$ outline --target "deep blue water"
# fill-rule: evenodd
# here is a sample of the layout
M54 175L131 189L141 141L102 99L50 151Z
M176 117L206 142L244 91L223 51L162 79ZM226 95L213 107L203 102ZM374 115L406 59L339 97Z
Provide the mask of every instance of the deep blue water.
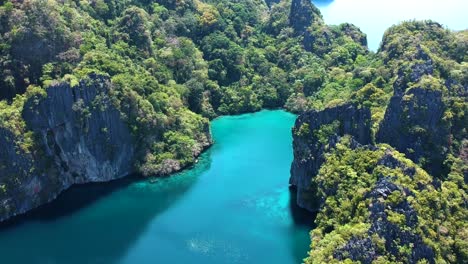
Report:
M364 0L311 0L321 11L325 21L328 24L338 24L348 22L355 24L368 36L368 45L371 50L376 51L379 46L384 33L387 28L402 21L416 19L420 20L425 19L430 19L438 22L452 30L463 30L468 28L468 17L467 13L468 7L468 0Z
M73 188L62 195L54 202L6 225L0 226L0 259L2 263L147 263L298 263L306 256L310 242L308 234L313 217L296 208L290 198L288 187L289 170L292 159L291 128L296 116L282 111L263 111L255 114L219 118L212 123L212 131L216 144L202 155L199 162L194 168L154 183L131 178L103 184L91 184Z

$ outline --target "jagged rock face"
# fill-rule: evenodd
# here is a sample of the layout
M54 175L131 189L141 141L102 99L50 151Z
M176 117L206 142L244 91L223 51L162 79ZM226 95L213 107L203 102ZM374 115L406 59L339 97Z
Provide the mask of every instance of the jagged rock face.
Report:
M406 66L400 66L398 69L397 77L393 85L394 95L399 96L403 95L407 89L410 83L415 83L419 82L424 75L432 75L434 72L434 67L433 62L429 55L422 50L419 46L416 51L410 59L410 63Z
M312 26L317 17L320 17L320 11L313 5L311 1L307 0L293 0L291 4L290 17L290 25L294 30L295 34L298 36L303 36L303 42L304 48L308 51L313 51L313 44L316 40L317 37L312 34L308 28ZM332 34L329 32L327 27L324 27L324 29L321 33L322 39L326 40L327 43L322 45L329 45L331 42Z
M369 205L371 226L368 233L370 238L374 233L385 239L385 247L388 252L399 259L403 259L403 255L399 250L398 246L408 246L412 245L413 254L409 258L409 263L416 263L420 260L424 259L429 261L429 263L434 263L435 254L431 248L423 242L422 237L415 232L418 222L418 215L407 199L403 199L398 203L390 206L385 202L393 192L403 193L405 197L414 197L414 194L409 190L395 183L393 179L387 175L378 180L373 189L368 193L367 198L371 198L371 204ZM404 174L414 178L416 171L414 167L408 167L389 153L386 153L377 164L390 168L395 169L400 168ZM410 228L402 228L398 225L389 221L389 216L385 209L401 214L405 216L404 226ZM398 245L392 241L399 241Z
M367 47L367 36L356 26L352 24L348 23L344 23L340 25L340 29L343 33L344 34L350 37L355 42L361 45L362 46Z
M353 136L357 142L364 144L368 144L372 142L371 131L371 114L369 108L360 108L351 104L347 104L339 106L321 111L309 111L299 116L296 121L293 131L293 143L294 159L291 168L291 172L290 185L297 187L297 201L298 205L311 211L316 211L320 203L320 197L316 197L316 187L313 183L313 178L318 172L325 159L324 155L328 148L333 147L334 143L338 141L338 137L347 134Z
M318 10L313 5L310 0L293 0L291 4L290 19L290 23L291 27L295 30L296 34L300 35L304 34L306 30L311 24L313 22L315 13L318 13Z
M446 108L443 98L443 93L439 90L428 89L423 87L414 87L408 88L409 83L417 83L425 76L432 75L434 70L432 60L423 52L420 49L416 58L423 62L411 64L409 73L405 75L401 69L394 84L394 95L391 99L386 111L384 119L380 125L376 138L377 142L387 143L394 147L399 151L406 154L408 158L418 163L422 163L423 167L429 172L435 175L441 175L443 168L442 164L445 159L448 152L450 130L443 119Z
M435 254L431 247L424 243L423 239L415 230L418 224L418 215L416 211L410 203L407 197L414 197L414 194L409 190L395 183L395 178L383 175L382 174L371 190L366 194L365 198L370 199L370 203L368 207L370 214L369 220L370 224L370 228L367 232L367 236L351 237L344 246L337 248L333 255L336 259L341 260L349 259L365 264L371 264L380 255L378 247L371 238L377 236L385 242L379 246L385 248L385 251L398 259L407 259L409 263L417 263L421 260L425 260L429 263L435 263ZM378 165L394 169L401 169L407 175L414 177L416 168L407 166L392 156L391 152L388 152L379 160ZM402 215L406 218L402 226L395 223L390 220L389 212L394 212ZM389 197L394 193L401 193L406 198L394 204L388 201ZM403 246L410 247L412 252L409 256L398 249Z
M350 37L353 41L367 49L367 36L357 27L348 23L344 23L336 27L331 27L324 24L322 16L319 9L309 0L292 0L289 19L290 25L294 30L295 36L303 36L303 45L305 50L315 53L321 56L325 54L331 50L331 48L338 38L345 36Z
M427 159L423 167L436 175L440 173L443 160L447 154L447 150L449 137L449 132L442 119L445 109L444 103L442 101L442 93L439 91L435 91L419 88L415 88L408 91L403 95L395 95L391 100L377 135L377 140L391 145L401 152L405 153L413 161L418 162L423 158Z
M409 259L409 263L418 263L419 260L425 260L430 263L434 263L435 255L433 250L423 242L423 238L414 231L418 222L418 217L417 213L411 206L407 200L400 201L400 203L389 208L385 201L389 195L396 191L404 193L409 191L397 185L389 178L383 176L368 195L371 200L371 204L369 205L371 226L368 231L367 236L363 237L357 237L353 236L345 245L337 249L333 254L336 259L343 260L349 258L354 261L358 261L362 263L372 263L379 255L379 250L371 238L376 235L385 240L384 245L385 251L402 260L405 256L399 251L399 247L404 246L411 246L412 253ZM388 220L389 216L386 210L390 210L406 216L405 226L410 228L402 228ZM397 245L394 241L398 241Z
M317 186L317 192L326 197L320 205L316 220L317 227L312 231L312 244L309 258L304 262L309 263L324 263L328 261L334 263L351 261L368 264L379 262L398 261L402 263L434 263L440 259L440 248L451 248L449 244L441 243L438 249L437 242L441 237L434 235L441 230L440 222L444 215L436 216L440 210L438 201L442 195L440 186L433 185L434 179L402 154L387 145L382 144L372 145L361 145L349 136L344 136L327 151L326 159L314 181ZM430 203L435 208L428 208ZM449 225L448 221L443 225Z
M42 172L35 169L39 165L45 166L39 156L35 161L32 154L28 153L15 143L15 136L8 130L0 127L0 217L0 221L16 214L22 213L47 201L46 197L44 197L44 185L51 186L57 186L55 174L51 171L50 175L46 175Z
M121 118L120 113L112 104L108 95L111 85L110 80L101 76L90 76L89 80L83 81L77 86L72 88L67 84L58 84L47 89L47 96L39 101L30 100L24 105L23 116L28 128L35 133L37 153L26 153L16 146L12 137L7 130L0 129L0 142L2 146L0 153L1 164L13 164L0 167L0 184L8 184L7 192L0 192L0 202L5 209L0 212L0 221L17 214L22 213L54 199L59 193L74 184L108 181L125 176L133 172L133 165L135 157L135 146L129 129L126 124Z
M26 104L23 116L28 126L39 138L46 155L51 158L60 169L64 178L69 178L72 183L80 183L94 181L106 181L129 174L132 170L131 164L134 154L134 148L130 131L126 124L121 118L120 113L112 104L108 95L111 85L108 79L98 76L93 76L89 82L82 81L79 86L72 88L67 84L61 84L47 88L47 97L36 105L35 102L30 101Z

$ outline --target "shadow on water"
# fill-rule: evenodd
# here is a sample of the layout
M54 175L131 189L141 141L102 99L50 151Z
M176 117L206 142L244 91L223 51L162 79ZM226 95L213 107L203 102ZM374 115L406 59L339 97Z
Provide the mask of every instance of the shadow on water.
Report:
M289 207L294 224L299 227L306 229L310 231L316 227L315 223L314 223L318 212L311 212L302 208L298 206L296 201L297 191L295 188L289 188L289 192L290 198ZM310 244L310 237L308 233L301 233L294 236L296 236L291 245L291 251L297 263L302 263L303 259L307 256L308 247L304 248L304 245L306 242Z
M135 175L130 175L123 178L103 183L90 183L73 186L61 193L56 199L49 203L38 207L24 214L12 218L4 222L0 222L0 231L10 228L14 228L22 224L26 224L31 221L38 221L42 222L55 221L78 212L82 209L92 205L101 199L103 199L120 189L126 188L131 184L142 180L141 176Z
M326 7L328 6L334 2L334 0L312 0L312 3L316 6L320 8L322 7Z
M292 217L296 225L301 226L307 227L311 229L315 228L316 226L314 222L317 215L317 212L311 212L298 206L296 201L297 191L295 188L289 188L290 200L290 209Z
M151 184L146 180L133 176L107 183L96 183L73 187L61 194L55 201L0 225L0 253L7 263L113 263L118 262L144 233L151 221L175 204L196 182L199 176L211 166L211 150L207 150L200 158L200 162L191 169L166 178L161 178L155 183ZM28 254L24 254L20 249L28 249ZM47 236L47 243L43 240Z

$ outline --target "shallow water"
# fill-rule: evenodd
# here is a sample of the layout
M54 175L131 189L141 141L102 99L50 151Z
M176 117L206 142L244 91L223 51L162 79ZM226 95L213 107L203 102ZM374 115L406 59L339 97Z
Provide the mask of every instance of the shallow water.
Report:
M325 21L328 24L338 24L348 22L355 24L368 36L368 45L371 50L376 51L379 46L384 33L387 28L402 21L416 19L420 20L425 19L430 19L438 22L452 30L463 30L468 28L468 17L467 13L468 7L468 0L366 0L311 0L321 11Z
M2 263L279 263L299 263L306 254L310 243L308 233L311 228L312 217L299 210L290 201L288 186L289 170L292 159L291 128L296 116L282 111L263 111L258 113L217 119L211 125L216 144L202 155L198 164L192 169L171 177L159 180L154 184L130 178L106 184L92 184L73 188L62 195L54 202L0 228L0 257Z

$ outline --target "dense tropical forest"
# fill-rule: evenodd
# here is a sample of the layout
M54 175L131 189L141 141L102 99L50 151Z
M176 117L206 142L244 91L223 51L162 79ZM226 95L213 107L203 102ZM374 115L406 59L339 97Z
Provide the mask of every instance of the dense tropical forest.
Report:
M309 122L300 123L293 131L295 139L314 146L303 151L314 150L323 154L313 180L317 227L311 232L312 242L307 263L460 263L468 261L467 181L468 177L468 31L453 32L434 21L408 21L387 29L378 52L369 52L365 34L351 24L327 25L316 7L307 0L101 0L84 1L73 0L2 0L0 9L0 141L5 147L0 153L0 214L10 216L20 208L24 188L37 194L32 206L48 201L46 183L61 190L72 183L86 181L65 156L66 148L61 142L68 138L106 147L89 150L106 158L115 156L120 149L118 145L128 133L131 157L115 158L132 161L131 168L118 168L119 172L137 172L145 176L167 175L193 164L202 150L210 145L209 120L221 115L230 115L280 107L295 113L324 112L350 105L357 111L369 111L363 114L366 124L352 123L368 131L365 142L356 142L342 126L345 121L334 118L317 127ZM74 129L57 120L71 118L62 109L73 111ZM385 183L390 192L379 199L377 187ZM125 127L106 125L112 119L122 119ZM36 174L54 175L53 179L35 180ZM72 180L62 185L60 176L64 171ZM70 108L59 108L69 104L60 98L70 93ZM90 133L84 140L80 134ZM21 198L12 198L20 192Z
M297 112L312 108L322 108L351 96L351 92L372 81L388 91L388 74L376 77L377 71L385 71L380 62L367 52L365 36L356 28L348 24L332 27L324 24L317 9L305 10L300 2L291 7L291 1L283 1L269 8L263 1L169 1L66 1L62 4L56 1L6 1L1 8L1 97L2 127L9 127L23 149L31 148L32 140L21 118L21 111L25 101L59 82L68 82L72 88L91 74L104 75L112 81L112 101L125 116L133 132L144 147L137 168L146 175L157 174L167 170L160 166L166 159L176 159L183 166L194 161L191 149L199 130L212 118L224 114L234 114L281 107ZM312 35L303 36L310 21L314 21ZM75 109L87 115L87 110L76 103ZM289 19L291 13L298 14Z

